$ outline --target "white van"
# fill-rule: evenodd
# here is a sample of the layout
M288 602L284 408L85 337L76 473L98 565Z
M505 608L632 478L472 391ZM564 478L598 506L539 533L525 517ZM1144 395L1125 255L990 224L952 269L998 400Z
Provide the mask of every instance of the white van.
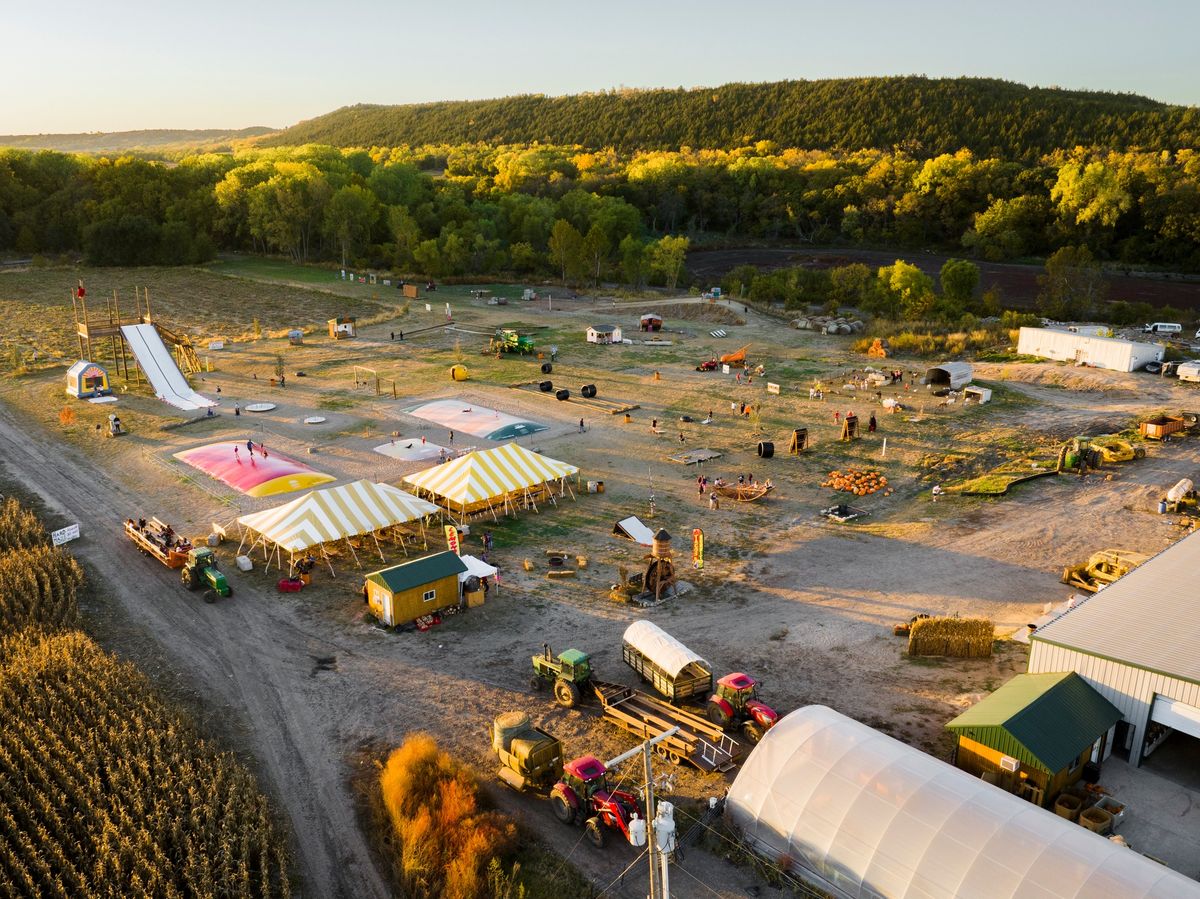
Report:
M1182 325L1177 323L1154 322L1146 325L1143 329L1143 333L1160 334L1178 334L1182 332Z

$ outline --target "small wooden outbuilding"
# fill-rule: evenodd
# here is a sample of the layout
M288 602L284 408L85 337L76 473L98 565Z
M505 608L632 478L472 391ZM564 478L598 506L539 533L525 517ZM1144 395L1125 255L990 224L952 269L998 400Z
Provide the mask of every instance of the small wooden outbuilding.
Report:
M1054 673L1018 675L945 726L958 737L954 761L958 768L991 781L1007 791L1020 795L1039 805L1048 806L1062 790L1081 779L1084 764L1094 755L1102 759L1106 735L1121 718L1121 712L1074 671Z
M605 324L603 325L595 325L588 328L586 333L588 342L598 344L613 344L622 342L622 333L619 326Z
M467 571L467 566L456 553L446 551L366 574L363 590L370 609L383 624L390 626L414 620L460 603L459 575Z
M341 317L328 320L329 337L337 340L356 337L356 317Z

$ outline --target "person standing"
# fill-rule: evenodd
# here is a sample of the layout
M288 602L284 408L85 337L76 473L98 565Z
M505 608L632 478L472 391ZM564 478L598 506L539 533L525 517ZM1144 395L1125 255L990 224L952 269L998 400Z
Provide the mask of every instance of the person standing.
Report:
M584 434L585 428L585 423L582 417L579 421L579 432Z
M449 438L448 442L453 443L454 439L454 431L450 429L449 434Z
M709 506L710 510L719 510L719 503L717 495L715 492L709 494Z
M394 341L396 336L394 331L390 333L390 340Z
M874 433L877 428L877 422L876 417L874 412L872 411L869 418L868 427L868 433Z
M248 438L246 444L247 450L251 457L253 456L254 446L252 440Z
M840 422L840 410L834 410L833 414L835 425Z

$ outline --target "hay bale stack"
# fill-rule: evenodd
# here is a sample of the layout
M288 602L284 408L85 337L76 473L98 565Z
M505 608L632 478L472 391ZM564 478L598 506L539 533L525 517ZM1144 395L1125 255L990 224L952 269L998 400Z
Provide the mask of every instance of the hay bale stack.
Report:
M917 620L912 625L909 637L908 654L914 656L944 656L968 658L987 657L992 654L994 635L994 625L988 618L929 617Z

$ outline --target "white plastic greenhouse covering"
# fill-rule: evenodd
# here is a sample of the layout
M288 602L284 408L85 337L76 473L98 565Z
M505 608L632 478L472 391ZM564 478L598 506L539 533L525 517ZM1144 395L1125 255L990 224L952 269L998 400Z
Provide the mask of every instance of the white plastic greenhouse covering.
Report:
M809 706L788 714L769 730L745 761L727 796L727 814L752 848L773 860L785 855L803 876L837 896L858 899L957 899L963 897L1058 899L1093 897L1200 897L1200 884L1064 819L823 706Z
M664 671L671 677L677 677L688 665L696 663L704 670L711 673L711 667L708 662L653 623L643 620L630 624L623 635L624 642L634 648Z

